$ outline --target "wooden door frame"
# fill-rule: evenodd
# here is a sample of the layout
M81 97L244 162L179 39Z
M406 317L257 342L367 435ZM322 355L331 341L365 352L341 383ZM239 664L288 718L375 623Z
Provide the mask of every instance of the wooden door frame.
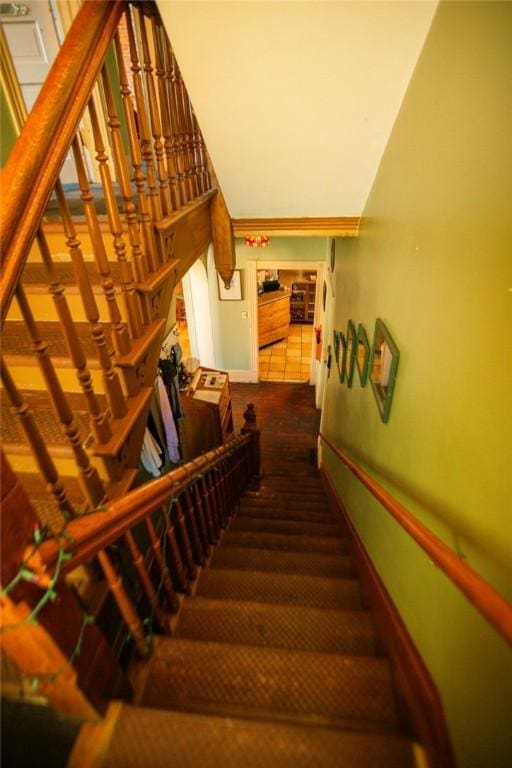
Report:
M275 260L267 259L250 259L247 263L247 285L249 305L250 349L251 381L259 381L258 349L258 332L257 271L261 269L298 270L298 269L316 271L317 275L315 298L315 315L313 323L314 328L318 325L318 318L321 313L322 288L325 277L325 261L317 261ZM316 386L318 381L318 373L320 364L314 357L314 343L312 343L312 352L308 383Z

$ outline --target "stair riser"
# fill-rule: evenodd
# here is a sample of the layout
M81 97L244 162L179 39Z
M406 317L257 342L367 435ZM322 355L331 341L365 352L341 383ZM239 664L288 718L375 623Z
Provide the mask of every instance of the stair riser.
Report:
M375 656L375 646L370 617L364 612L321 611L312 609L230 601L210 601L203 598L195 598L186 602L180 617L177 637L206 641L251 645L265 647L364 656Z
M27 365L19 365L14 358L9 357L5 359L11 363L9 367L17 386L21 390L31 390L41 392L48 392L48 386L40 371L39 367L35 358L33 358L33 364ZM63 391L73 393L82 393L83 389L78 381L75 369L69 365L64 366L60 366L54 361L55 370ZM93 359L90 363L90 371L92 379L94 391L99 395L105 394L105 390L102 373L97 368L97 364Z
M272 507L283 507L292 510L297 507L300 508L309 508L321 511L328 509L327 501L323 495L317 494L285 494L275 495L262 492L261 495L243 499L242 507L261 507L265 508Z
M332 524L328 525L312 522L276 520L266 518L242 517L237 517L230 526L230 532L240 531L274 533L288 535L327 537L340 538L343 534L343 530L341 526Z
M352 579L325 578L258 572L248 572L232 570L212 569L203 573L197 591L198 596L220 600L225 599L266 603L276 605L293 605L314 608L332 608L346 610L361 610L361 601L358 583Z
M30 286L26 286L26 291L29 297L29 302L33 312L38 321L59 321L59 317L53 301L49 295L40 293L40 292L30 294ZM75 322L86 322L87 319L80 296L73 290L67 290L65 294L70 312ZM109 322L110 320L107 302L103 295L96 293L95 297L99 315L100 322ZM16 302L13 302L9 310L7 320L22 321L23 317ZM116 291L116 298L117 305L123 320L127 322L127 315L125 310L124 301L119 291Z
M210 566L215 569L230 569L250 571L263 571L267 572L340 578L354 575L354 570L350 558L339 555L325 555L320 556L309 554L282 552L269 552L265 550L253 550L246 548L237 548L225 546L218 549L214 554Z
M252 548L301 552L311 552L335 554L348 554L348 544L345 539L333 538L323 538L312 536L298 536L260 533L243 531L228 531L223 538L223 543L228 546Z
M21 473L36 473L40 471L38 465L32 455L28 450L21 453L17 453L7 452L8 459L14 471ZM77 477L77 466L73 458L55 455L50 449L51 456L57 470L59 477ZM90 456L91 465L96 468L101 478L106 482L110 480L114 480L119 478L113 476L111 465L106 461L98 457ZM116 476L120 473L113 472Z
M339 520L330 513L313 511L309 509L301 510L295 509L289 510L282 508L270 507L272 508L241 506L238 512L238 518L255 518L259 519L266 518L270 520L286 520L298 522L304 521L318 523L326 525L339 525Z

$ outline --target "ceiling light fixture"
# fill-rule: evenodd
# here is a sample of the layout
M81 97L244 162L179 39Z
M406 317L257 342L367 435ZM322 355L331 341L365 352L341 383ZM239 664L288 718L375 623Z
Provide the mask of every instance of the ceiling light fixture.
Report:
M268 236L262 235L250 235L245 237L245 242L248 247L266 247L269 245L270 239Z

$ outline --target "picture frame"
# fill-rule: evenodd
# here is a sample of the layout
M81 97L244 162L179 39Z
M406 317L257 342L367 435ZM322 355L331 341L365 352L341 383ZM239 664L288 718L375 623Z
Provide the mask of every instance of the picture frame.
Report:
M365 388L368 378L370 359L370 346L367 334L364 326L360 323L358 326L357 335L357 341L356 346L357 350L356 355L356 365L361 386Z
M396 379L399 357L399 350L384 322L380 318L375 321L374 334L370 358L370 381L377 404L381 419L385 424L389 419Z
M357 346L357 335L355 326L353 320L348 320L347 329L345 338L346 340L345 363L345 382L348 388L352 387L355 365Z
M343 383L345 376L345 365L347 348L345 336L344 336L343 332L334 330L333 333L334 350L336 363L338 371L339 379L340 383Z
M227 289L221 276L219 273L217 273L219 301L237 301L242 300L241 273L241 270L234 270L229 289Z

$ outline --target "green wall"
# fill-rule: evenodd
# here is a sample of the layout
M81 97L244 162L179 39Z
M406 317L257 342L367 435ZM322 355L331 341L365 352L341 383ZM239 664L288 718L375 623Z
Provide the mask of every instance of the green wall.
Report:
M365 208L362 232L357 241L337 240L334 327L344 331L349 318L364 324L371 338L376 317L383 318L400 349L398 376L389 424L382 424L370 386L347 389L331 372L322 419L324 432L352 455L419 518L504 595L512 598L512 75L512 3L454 2L440 5L395 124ZM460 768L502 768L512 760L512 655L508 646L360 485L325 449L324 461L355 524L402 615L439 688Z
M219 301L216 275L213 269L209 269L209 277L212 325L217 366L223 369L242 371L249 370L251 366L250 353L250 318L247 285L247 261L256 259L267 261L324 261L326 257L326 238L322 237L311 238L307 237L271 237L269 246L263 249L249 248L243 240L235 240L236 260L236 268L241 270L242 292L242 301ZM247 313L247 318L242 317L243 312Z

